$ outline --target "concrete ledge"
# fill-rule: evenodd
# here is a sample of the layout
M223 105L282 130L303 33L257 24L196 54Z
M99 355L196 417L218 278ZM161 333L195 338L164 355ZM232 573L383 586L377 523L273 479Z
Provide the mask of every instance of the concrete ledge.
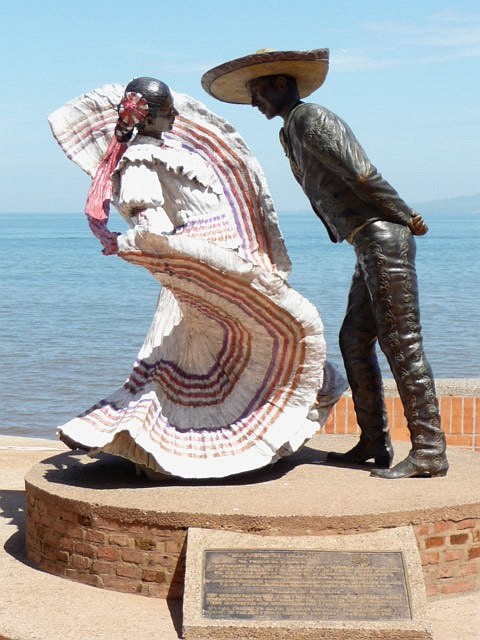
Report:
M441 379L436 379L435 384L438 397L447 396L455 396L480 397L480 379L472 378L468 378L462 379L458 378L452 379L443 378ZM394 395L398 395L396 385L394 379L384 379L384 387L386 396Z
M247 532L263 535L322 535L367 532L388 528L413 525L422 561L428 596L440 596L480 589L480 455L456 448L449 451L451 470L446 478L386 481L371 477L366 468L349 468L327 465L325 459L327 450L347 450L357 439L321 434L313 438L302 450L267 469L220 481L203 482L168 479L160 486L135 476L133 464L107 455L95 461L86 456L67 453L52 457L33 467L26 477L27 510L26 541L29 560L36 566L51 573L98 587L163 598L182 596L183 588L186 534L189 527ZM408 445L398 442L396 459L406 457Z

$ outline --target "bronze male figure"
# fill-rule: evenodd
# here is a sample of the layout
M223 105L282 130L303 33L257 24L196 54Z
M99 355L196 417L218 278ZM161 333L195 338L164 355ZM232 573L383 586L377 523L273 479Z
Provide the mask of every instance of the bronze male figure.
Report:
M301 101L323 83L328 69L328 49L310 51L263 51L222 64L203 75L202 84L206 91L220 100L257 107L269 120L279 115L284 121L280 139L294 174L333 242L348 241L355 249L357 260L348 299L346 315L340 331L340 346L361 433L359 443L346 453L331 452L327 458L334 461L361 464L373 459L376 466L371 475L386 478L447 475L446 439L442 430L432 371L423 351L415 263L415 235L424 235L428 229L422 217L408 206L372 164L348 125L338 116L322 106ZM402 401L411 439L411 449L407 457L392 468L393 453L384 400L382 380L375 350L377 340L387 359Z

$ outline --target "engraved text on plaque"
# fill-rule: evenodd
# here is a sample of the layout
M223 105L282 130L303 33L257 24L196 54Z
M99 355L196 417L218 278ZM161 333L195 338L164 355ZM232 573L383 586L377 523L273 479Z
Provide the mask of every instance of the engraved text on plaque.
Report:
M372 620L403 620L411 618L411 614L402 553L396 552L292 550L276 550L241 549L237 550L205 550L204 555L203 584L203 616L210 619L305 620L367 621Z

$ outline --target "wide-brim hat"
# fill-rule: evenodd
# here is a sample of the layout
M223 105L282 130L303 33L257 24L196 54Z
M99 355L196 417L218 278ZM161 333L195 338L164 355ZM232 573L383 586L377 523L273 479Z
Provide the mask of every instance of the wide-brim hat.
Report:
M308 51L288 51L260 50L253 54L232 60L215 67L205 73L202 77L201 83L206 92L218 99L225 102L241 104L250 104L251 100L247 85L249 81L261 77L273 75L288 75L296 79L300 97L303 98L309 95L323 84L328 71L329 49L317 49Z

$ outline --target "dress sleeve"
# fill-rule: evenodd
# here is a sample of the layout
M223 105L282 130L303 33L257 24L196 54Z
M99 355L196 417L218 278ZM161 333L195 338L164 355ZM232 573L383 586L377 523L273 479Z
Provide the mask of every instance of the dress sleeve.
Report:
M400 197L394 188L386 181L372 164L348 125L332 113L328 112L311 121L304 131L303 138L307 151L317 157L320 163L344 182L355 195L365 202L379 208L387 220L404 224L408 223L412 215L412 210Z
M161 184L155 168L148 164L132 163L129 162L124 164L119 177L118 186L118 191L115 204L125 215L132 216L141 211L148 209L155 209L164 205L164 198Z

